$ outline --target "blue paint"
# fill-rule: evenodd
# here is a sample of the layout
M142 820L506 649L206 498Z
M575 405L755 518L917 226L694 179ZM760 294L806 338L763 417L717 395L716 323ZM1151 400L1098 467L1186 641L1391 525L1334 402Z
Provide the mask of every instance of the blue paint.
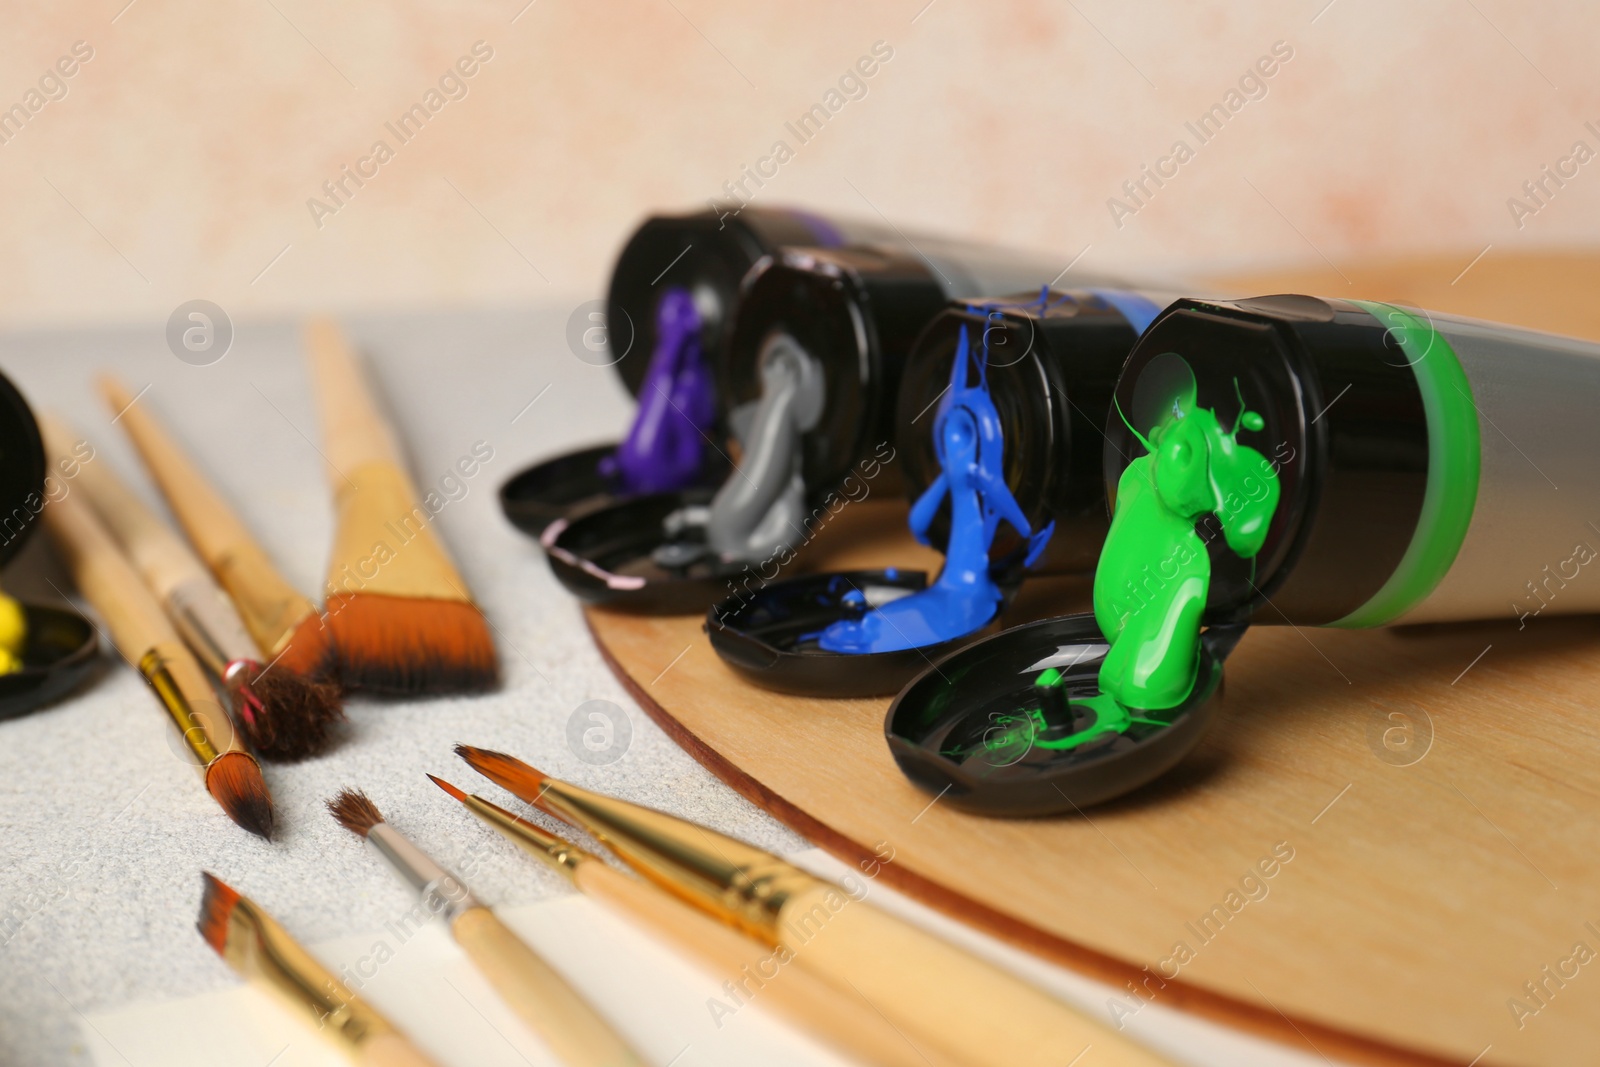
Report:
M1163 308L1139 293L1123 290L1101 289L1091 289L1090 292L1110 305L1126 319L1140 336L1144 333Z
M601 474L618 479L626 491L640 494L680 490L694 484L700 472L708 445L707 434L715 418L715 383L701 349L701 321L689 291L671 286L664 291L656 308L656 345L639 391L639 408L626 436L616 452L600 463Z
M947 496L950 504L950 530L944 566L937 580L925 589L866 612L861 618L837 621L822 631L817 644L826 651L850 654L891 652L941 643L975 632L995 617L1003 597L990 572L989 551L1003 519L1029 541L1026 565L1031 565L1048 542L1054 522L1035 534L1005 482L1003 467L1004 442L999 415L988 392L986 339L981 359L973 359L967 329L963 326L952 365L949 389L940 405L933 429L942 472L913 505L908 525L917 540L927 544L927 529ZM973 310L987 312L1006 305L984 305ZM969 384L973 363L977 371L977 384ZM1049 297L1048 289L1041 291L1041 306Z

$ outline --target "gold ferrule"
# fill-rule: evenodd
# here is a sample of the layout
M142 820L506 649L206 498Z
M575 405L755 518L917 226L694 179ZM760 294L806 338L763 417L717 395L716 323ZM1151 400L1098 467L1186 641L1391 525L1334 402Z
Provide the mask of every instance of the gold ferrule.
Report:
M156 649L150 649L140 659L138 669L158 696L179 730L185 742L202 767L208 767L221 753L212 740L209 725L203 716L195 710Z
M374 1037L394 1032L392 1024L348 989L283 929L274 919L248 898L240 897L232 910L224 956L240 974L271 989L320 1031L352 1052Z
M540 803L593 835L640 874L692 904L770 944L779 943L779 919L784 905L791 897L825 883L776 856L686 820L551 779L545 782Z
M578 868L582 863L597 859L593 854L555 835L476 795L467 795L463 801L464 806L482 821L500 833L530 855L552 867L571 880L575 880Z

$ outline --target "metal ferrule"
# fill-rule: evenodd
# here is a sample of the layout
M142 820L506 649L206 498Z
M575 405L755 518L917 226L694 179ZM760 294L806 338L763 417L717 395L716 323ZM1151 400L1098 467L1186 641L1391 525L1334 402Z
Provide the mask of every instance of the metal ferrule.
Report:
M595 855L555 835L476 795L468 795L462 802L474 815L507 838L524 851L557 870L570 880L575 880L578 867L583 863L597 859Z
M369 1039L395 1031L390 1022L352 993L264 911L247 898L241 896L232 910L224 956L241 975L266 985L303 1015L310 1015L309 1023L351 1051L359 1050Z
M186 744L202 767L206 767L223 753L212 743L211 725L190 703L157 650L151 649L140 658L138 669L159 698L176 725Z
M429 912L452 921L463 912L482 905L456 876L448 872L387 823L378 823L367 832L366 840L421 896Z
M197 578L178 584L166 598L167 610L183 639L208 668L221 678L235 661L258 661L261 655L232 603L219 587L207 579Z
M768 943L778 944L781 910L791 897L825 883L774 855L675 816L594 793L568 783L548 779L541 790L540 804L592 834L636 871L698 907Z

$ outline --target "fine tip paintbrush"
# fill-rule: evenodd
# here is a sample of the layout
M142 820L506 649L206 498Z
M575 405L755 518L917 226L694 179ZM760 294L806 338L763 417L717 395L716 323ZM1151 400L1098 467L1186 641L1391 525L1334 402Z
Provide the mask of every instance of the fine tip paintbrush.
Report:
M689 906L648 881L615 870L595 855L491 802L430 774L428 778L476 817L536 859L562 874L575 888L617 910L686 953L724 983L716 1005L730 1013L752 1000L772 1009L805 1032L819 1037L853 1060L876 1067L960 1067L960 1063L925 1042L914 1043L856 995L838 989L804 969L791 966L792 958Z
M186 543L103 463L82 466L79 480L101 520L109 528L190 647L219 680L232 700L236 723L255 752L268 759L290 761L312 756L327 747L331 727L344 716L336 687L307 678L283 666L261 663L259 650L231 602ZM47 419L43 420L46 438L68 439L65 426Z
M496 651L488 625L432 527L433 519L404 468L401 450L388 423L381 414L353 350L334 321L319 318L306 324L305 337L335 502L336 534L328 570L325 611L334 635L342 681L349 687L396 695L422 695L482 691L495 687L498 675Z
M205 787L235 823L263 837L270 837L274 821L272 801L256 760L245 750L209 684L200 665L187 650L162 609L91 508L80 495L73 492L50 503L42 514L78 588L103 620L119 653L143 676L173 720L200 769Z
M203 872L204 886L197 927L204 940L240 976L269 990L310 1026L364 1067L433 1067L435 1062L416 1048L384 1016L353 993L284 930L265 910L208 872Z
M551 1046L560 1060L571 1067L642 1067L643 1062L614 1030L556 971L511 931L490 909L473 897L463 884L392 826L364 793L347 789L326 803L331 814L343 827L366 840L403 879L420 893L429 912L444 916L456 941L514 1011Z
M591 834L632 869L693 905L769 945L790 950L797 964L843 990L853 990L892 1022L918 1034L959 1062L1006 1067L1048 1067L1061 1064L1091 1045L1095 1053L1083 1062L1101 1067L1150 1067L1171 1063L1022 980L855 897L847 891L772 854L676 816L582 789L502 753L458 745L455 750L471 767L525 801Z
M310 678L332 678L333 665L329 634L316 607L281 575L239 517L152 412L118 380L104 375L98 382L107 405L125 429L148 470L195 549L219 584L227 591L264 661Z

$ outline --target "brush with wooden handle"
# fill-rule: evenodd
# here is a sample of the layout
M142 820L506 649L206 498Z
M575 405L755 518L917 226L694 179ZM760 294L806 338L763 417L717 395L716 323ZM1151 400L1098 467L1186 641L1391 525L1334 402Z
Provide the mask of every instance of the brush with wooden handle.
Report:
M200 769L205 788L238 825L265 838L270 837L274 820L272 801L256 759L245 750L201 668L184 645L160 606L82 495L70 493L51 502L43 511L44 520L80 592L87 598L108 628L117 650L147 681L176 725ZM46 446L53 462L68 454L46 425Z
M98 382L106 402L126 430L148 470L201 559L233 601L263 660L313 679L333 679L329 634L315 605L284 579L245 525L151 411L120 382L108 376Z
M204 889L197 926L203 938L240 976L274 994L309 1025L361 1067L438 1067L435 1061L420 1051L384 1016L351 991L284 930L264 909L208 872L203 872Z
M711 1010L720 1027L724 1016L716 1014L718 1006L730 1015L752 1001L773 1010L807 1034L814 1035L854 1061L877 1067L962 1067L962 1063L925 1042L915 1042L858 997L842 991L794 964L792 955L744 935L688 905L650 882L613 869L597 856L474 794L469 794L430 773L431 780L483 822L528 853L565 876L577 889L613 908L675 945L723 981L726 1004L719 1000Z
M847 891L766 852L676 816L592 792L551 777L506 754L457 745L456 752L477 771L529 803L592 834L627 865L679 897L769 945L790 950L796 963L842 990L854 991L893 1023L915 1033L960 1062L991 1067L1057 1067L1078 1057L1078 1067L1157 1067L1171 1062L1018 978L867 903L853 899Z
M331 728L343 715L336 687L308 679L285 667L263 665L255 643L233 605L188 545L103 463L82 466L78 483L191 649L221 683L232 700L237 725L257 755L274 760L298 760L325 749ZM64 440L69 436L66 428L46 421L47 431Z
M569 1067L643 1067L644 1063L606 1021L566 981L469 892L455 876L446 871L385 820L373 802L359 791L344 790L326 805L338 823L367 841L404 880L420 893L429 912L444 915L454 938L508 1005L550 1046L558 1058Z
M400 447L378 409L354 352L334 322L319 318L307 324L305 337L335 501L336 534L328 571L326 609L338 653L342 681L348 687L403 696L483 691L495 687L498 674L496 652L488 625L431 526L432 520L403 465Z

